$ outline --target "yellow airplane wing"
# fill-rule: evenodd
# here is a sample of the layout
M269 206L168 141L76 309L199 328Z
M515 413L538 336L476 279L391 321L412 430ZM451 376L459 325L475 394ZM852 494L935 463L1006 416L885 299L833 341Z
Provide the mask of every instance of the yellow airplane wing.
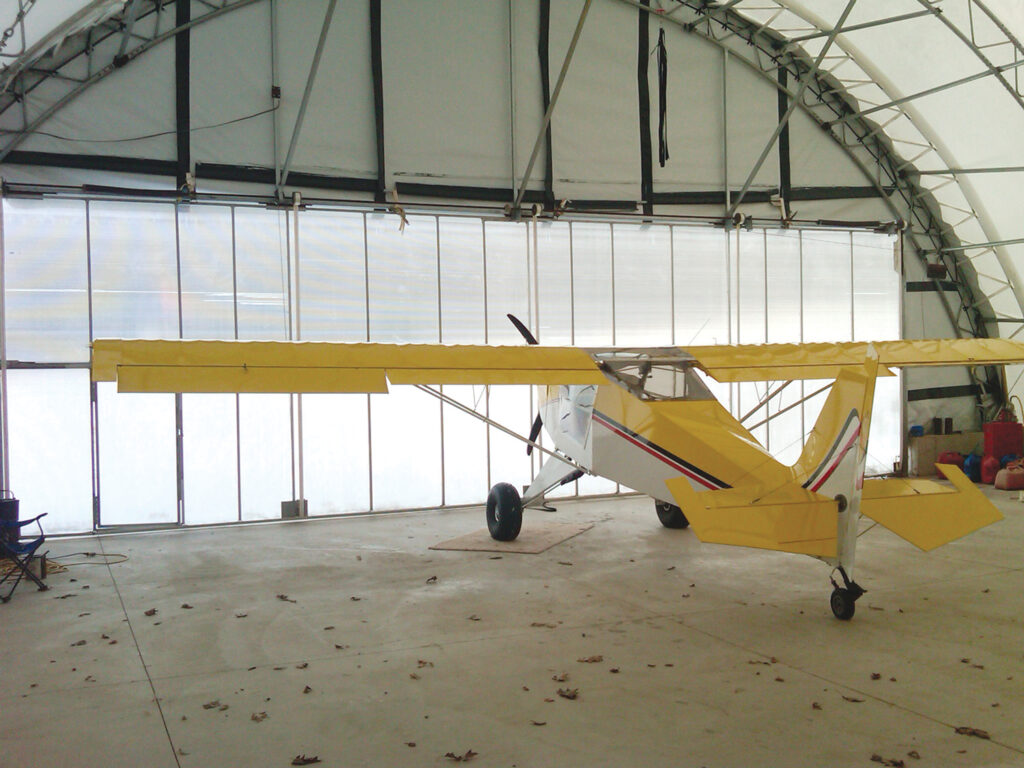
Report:
M955 465L935 465L954 487L950 488L928 480L895 478L891 479L870 479L865 481L860 509L861 513L923 550L928 551L1002 519L1002 515L975 485Z
M842 342L838 343L809 343L689 347L685 349L706 373L721 382L813 379L834 378L842 367L862 365L867 353L868 342ZM918 366L991 365L1024 362L1024 343L1005 339L980 339L927 339L872 342L879 358L879 375L892 375L888 368Z
M576 348L529 346L496 346L265 341L205 341L97 339L92 344L92 377L94 381L117 381L119 392L244 392L271 393L388 392L388 382L395 384L606 384L607 380L588 353Z

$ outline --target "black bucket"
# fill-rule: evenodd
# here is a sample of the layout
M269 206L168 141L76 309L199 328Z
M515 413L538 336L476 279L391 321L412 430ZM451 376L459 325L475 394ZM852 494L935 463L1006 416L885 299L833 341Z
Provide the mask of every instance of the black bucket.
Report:
M0 521L17 523L19 519L19 500L12 495L10 491L0 491L3 496L0 500ZM7 528L5 525L0 531L0 535L4 536L6 540L12 543L17 543L20 537L20 530L16 527Z

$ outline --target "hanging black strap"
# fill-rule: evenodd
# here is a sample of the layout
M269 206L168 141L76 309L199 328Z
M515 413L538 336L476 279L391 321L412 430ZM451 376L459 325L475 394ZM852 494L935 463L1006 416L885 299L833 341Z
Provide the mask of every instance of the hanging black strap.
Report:
M668 67L666 46L664 40L665 30L661 27L656 48L657 52L659 95L659 158L660 166L664 167L669 157L667 138L667 71Z

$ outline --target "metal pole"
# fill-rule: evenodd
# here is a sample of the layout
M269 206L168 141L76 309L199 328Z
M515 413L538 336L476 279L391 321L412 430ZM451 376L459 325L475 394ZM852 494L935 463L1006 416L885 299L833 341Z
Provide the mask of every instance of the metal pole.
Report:
M301 341L301 300L300 265L299 209L302 195L296 191L293 196L293 216L294 220L293 233L293 246L295 265L295 341ZM297 393L296 398L297 444L299 516L304 516L306 512L306 505L304 493L303 417L302 412L302 393Z
M314 84L335 8L338 0L329 0L329 2L308 77L287 153L282 167L279 188L283 188L286 184L293 156L301 131L311 92Z
M730 207L725 218L731 217L740 205L776 141L788 123L790 117L800 103L806 90L814 79L824 58L853 8L858 0L849 0L836 24L830 32L821 50L815 60L809 72L802 78L798 89L754 166L751 170L735 201Z
M4 215L4 197L0 192L0 452L2 452L2 466L0 466L0 485L4 491L10 491L9 460L8 399L6 332L6 282L5 278L6 262ZM0 189L2 189L2 179L0 179Z
M591 4L592 0L585 0L584 4L558 78L534 145L528 164L524 173L523 180L513 204L513 211L518 210L520 206L535 163L542 145L569 66L571 61L587 15Z
M277 44L276 40L278 21L278 7L277 0L270 0L270 55L271 77L271 106L276 108L271 112L272 126L272 140L275 190L276 195L280 200L281 192L281 182L279 158L279 133L278 116L276 107L280 104L279 98L275 98L274 94L277 87L278 74L277 63Z

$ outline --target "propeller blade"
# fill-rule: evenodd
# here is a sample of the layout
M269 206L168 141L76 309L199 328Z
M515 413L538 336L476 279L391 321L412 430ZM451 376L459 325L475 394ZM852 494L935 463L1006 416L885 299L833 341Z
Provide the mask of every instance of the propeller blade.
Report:
M508 318L530 346L540 344L537 340L526 326L515 316L509 313L507 316Z
M531 443L535 442L539 435L542 427L542 419L540 414L538 413L534 421L529 435L529 439ZM526 449L527 455L531 455L534 446L532 444L528 444Z

